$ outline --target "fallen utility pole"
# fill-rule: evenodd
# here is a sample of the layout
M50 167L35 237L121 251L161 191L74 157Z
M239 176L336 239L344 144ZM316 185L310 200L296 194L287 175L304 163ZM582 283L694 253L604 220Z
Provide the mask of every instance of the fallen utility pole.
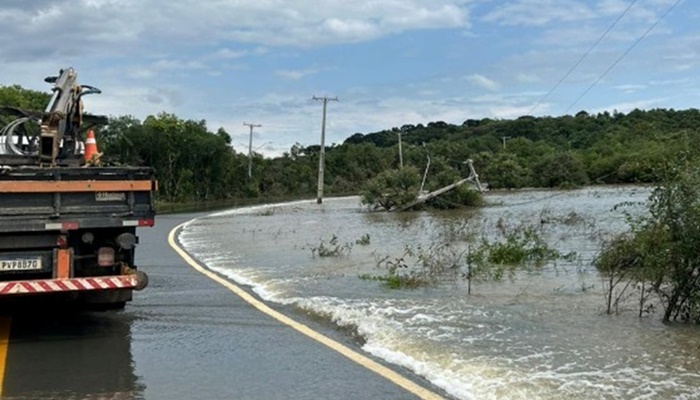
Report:
M319 160L318 185L317 198L317 204L321 204L323 196L324 174L324 170L325 162L324 158L325 154L325 135L326 115L327 103L330 101L338 101L338 97L330 98L326 96L321 97L313 96L312 99L316 101L323 101L323 114L322 121L321 138Z
M468 177L449 185L429 193L425 194L419 194L416 200L398 209L398 211L403 211L425 202L431 199L451 190L468 182L473 182L479 191L479 192L483 192L478 175L474 169L472 160L468 160L464 163L468 164L470 174Z

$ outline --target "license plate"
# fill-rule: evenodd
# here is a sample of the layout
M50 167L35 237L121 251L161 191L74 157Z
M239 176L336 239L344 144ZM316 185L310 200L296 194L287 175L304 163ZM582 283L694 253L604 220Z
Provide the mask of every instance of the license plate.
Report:
M0 260L0 271L19 271L38 270L42 269L42 258L26 258L24 259Z
M126 193L122 192L97 192L96 191L95 196L96 201L125 201L126 199Z

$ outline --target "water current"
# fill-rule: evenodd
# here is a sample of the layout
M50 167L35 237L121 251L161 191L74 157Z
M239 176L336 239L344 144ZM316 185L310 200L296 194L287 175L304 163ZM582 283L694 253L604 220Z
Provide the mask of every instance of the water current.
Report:
M322 205L307 201L257 206L224 211L190 222L179 236L184 246L210 268L239 283L250 286L265 300L290 305L361 334L365 351L418 373L459 399L700 399L700 328L693 326L660 323L659 311L639 318L634 303L622 307L618 315L605 315L604 284L592 264L604 238L627 229L624 213L641 213L650 189L639 187L594 187L571 191L530 191L485 194L489 206L475 210L398 213L375 213L362 208L357 197L327 198ZM557 260L540 268L525 270L498 281L473 282L471 294L467 294L467 283L460 274L442 278L439 283L416 289L389 289L377 281L359 277L387 275L386 262L402 258L410 266L418 261L405 253L408 247L415 253L448 242L451 254L460 255L469 244L484 236L496 241L496 232L533 226L551 247L563 253L576 251L575 259ZM338 256L318 257L319 247L333 248L334 237ZM614 207L627 202L633 205Z

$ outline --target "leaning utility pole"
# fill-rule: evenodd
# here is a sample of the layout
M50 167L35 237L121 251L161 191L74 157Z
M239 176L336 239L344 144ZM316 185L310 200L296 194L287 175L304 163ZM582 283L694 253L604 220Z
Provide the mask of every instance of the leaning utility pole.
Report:
M319 160L318 185L317 200L317 204L321 204L323 196L324 174L324 170L325 140L325 136L326 114L327 105L328 101L338 101L337 97L331 98L326 96L322 97L313 96L312 99L317 101L322 100L323 102L323 113L321 135L320 151Z
M244 122L243 125L245 126L249 126L250 130L249 143L249 152L248 156L249 160L248 165L248 177L251 178L252 176L252 143L253 131L254 127L261 127L263 126L259 124L247 123Z

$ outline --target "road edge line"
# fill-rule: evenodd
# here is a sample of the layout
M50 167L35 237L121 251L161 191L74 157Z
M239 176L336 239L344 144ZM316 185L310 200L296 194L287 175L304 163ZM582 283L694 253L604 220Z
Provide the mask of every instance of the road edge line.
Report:
M292 319L268 306L253 296L236 284L222 277L201 265L181 247L175 238L176 234L188 221L177 226L168 233L168 243L189 266L211 279L222 285L259 311L267 315L281 323L292 328L319 343L324 345L358 364L390 381L400 387L424 400L433 400L444 399L443 397L419 385L387 367L312 329L307 326Z

